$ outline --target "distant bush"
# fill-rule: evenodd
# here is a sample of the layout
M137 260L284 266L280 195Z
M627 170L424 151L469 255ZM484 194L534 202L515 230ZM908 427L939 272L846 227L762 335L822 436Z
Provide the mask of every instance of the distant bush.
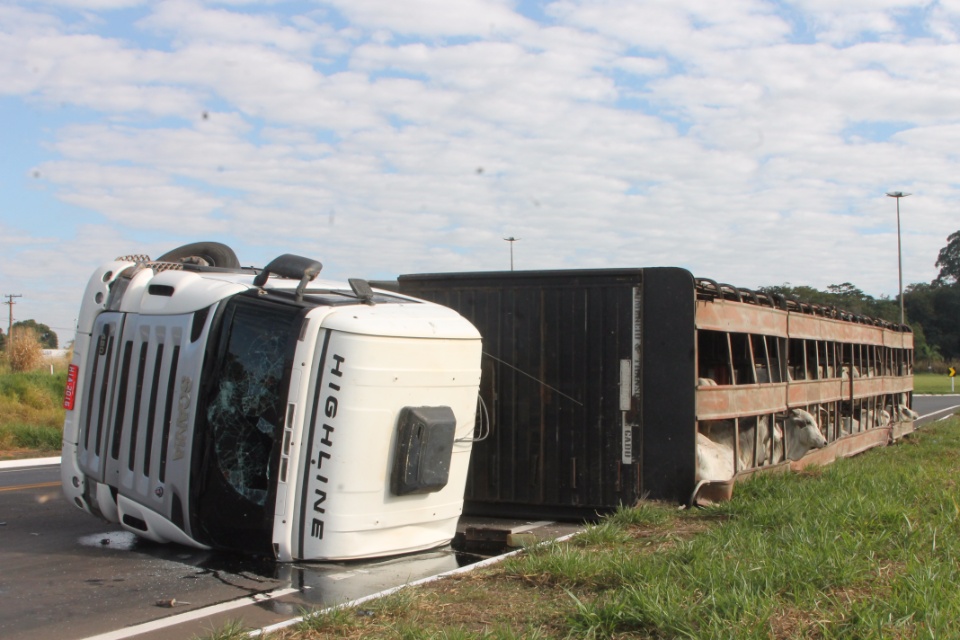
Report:
M27 327L15 327L7 344L7 356L10 368L15 372L27 372L35 370L40 367L43 362L42 346L35 330Z
M951 367L955 369L960 368L960 362L956 361L946 361L941 359L939 360L917 360L914 369L916 373L931 373L941 375L947 374Z

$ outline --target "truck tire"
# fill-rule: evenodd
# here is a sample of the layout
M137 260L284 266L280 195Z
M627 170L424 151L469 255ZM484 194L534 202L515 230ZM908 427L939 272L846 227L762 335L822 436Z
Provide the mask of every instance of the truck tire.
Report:
M240 268L240 264L235 252L229 247L219 242L199 242L181 246L160 256L156 261L161 262L174 262L230 269Z

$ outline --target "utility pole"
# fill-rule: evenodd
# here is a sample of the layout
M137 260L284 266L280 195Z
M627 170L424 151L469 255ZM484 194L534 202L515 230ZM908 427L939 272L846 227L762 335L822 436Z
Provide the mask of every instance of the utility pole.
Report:
M22 297L22 294L6 294L5 296L8 300L3 303L9 306L8 332L7 337L8 342L7 349L9 350L12 339L13 305L16 304L12 299Z

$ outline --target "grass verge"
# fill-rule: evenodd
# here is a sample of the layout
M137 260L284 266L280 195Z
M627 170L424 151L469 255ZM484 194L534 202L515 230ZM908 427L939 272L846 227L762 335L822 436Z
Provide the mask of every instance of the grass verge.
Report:
M312 613L300 626L270 636L276 640L311 640L325 638L743 638L750 639L931 638L954 637L960 611L960 498L956 489L960 467L960 420L955 418L917 432L895 445L795 474L762 475L738 485L733 501L707 509L679 510L674 505L646 504L619 512L571 541L540 546L495 566L410 589L358 608Z
M62 402L66 376L65 371L52 375L47 372L0 374L0 459L9 459L55 453L60 450L64 417Z
M944 374L922 373L918 373L914 375L914 393L923 394L944 394L957 393L960 389L960 381L955 380L952 391L950 377Z

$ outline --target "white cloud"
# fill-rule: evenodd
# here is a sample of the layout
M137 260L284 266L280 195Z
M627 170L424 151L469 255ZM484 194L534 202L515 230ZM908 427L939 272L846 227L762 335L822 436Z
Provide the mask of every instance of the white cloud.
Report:
M408 0L404 2L383 2L379 0L320 0L321 4L333 7L351 22L361 28L372 30L385 30L400 35L412 35L422 37L481 37L507 35L526 29L529 25L528 20L513 10L513 2L506 0L458 0L454 3L447 0Z
M209 8L202 2L191 0L165 0L156 5L152 13L138 22L138 27L160 34L170 33L177 43L215 43L219 45L231 45L258 44L284 51L308 56L323 38L333 37L334 31L329 26L317 24L307 16L300 17L296 26L286 25L275 15L256 15L240 13L220 8Z
M85 11L109 11L137 7L146 4L146 0L40 0L32 3L36 5L44 5L50 7L60 7L74 10Z
M960 56L943 31L916 37L898 21L905 10L920 11L919 3L859 4L737 2L564 0L547 4L540 23L509 1L418 2L332 1L309 5L307 13L290 16L288 3L174 2L141 5L138 22L107 25L119 16L93 6L86 13L0 6L0 85L4 100L55 104L40 117L48 146L28 148L18 175L39 171L33 196L57 204L36 213L51 233L27 234L11 220L2 231L33 241L14 244L0 262L7 286L48 290L60 316L70 315L87 270L119 253L161 253L187 241L206 239L228 241L246 264L264 264L281 252L301 253L324 261L326 276L388 277L403 272L505 268L509 255L508 236L523 238L514 245L517 268L679 265L705 276L747 287L785 282L821 287L846 280L875 295L896 291L896 236L888 189L912 191L904 218L904 263L907 282L932 279L936 254L955 225ZM72 212L69 220L54 217L54 208Z
M741 0L719 3L702 0L655 0L648 2L621 2L617 0L590 0L579 2L572 0L561 0L550 5L550 13L565 24L579 28L591 30L643 51L662 52L681 60L698 57L707 53L782 42L790 32L789 25L781 18L773 14L771 4L757 0Z

